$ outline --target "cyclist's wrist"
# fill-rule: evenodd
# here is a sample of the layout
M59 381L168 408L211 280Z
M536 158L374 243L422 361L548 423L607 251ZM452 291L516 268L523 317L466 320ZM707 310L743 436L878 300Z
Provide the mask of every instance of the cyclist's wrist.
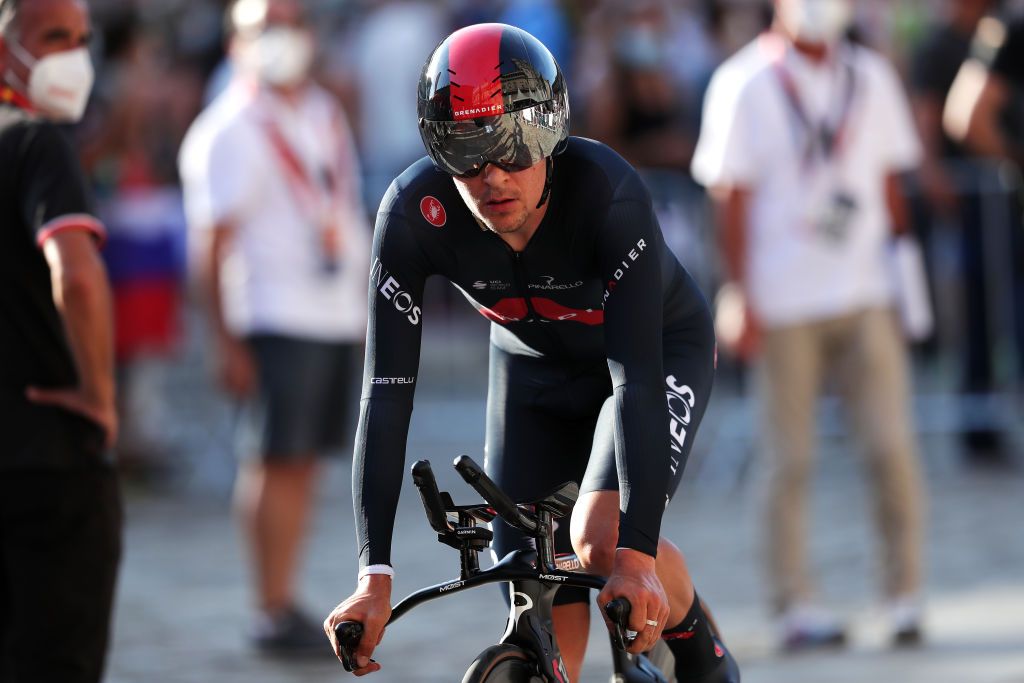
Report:
M653 556L640 550L626 547L617 547L615 553L613 566L616 571L622 569L635 568L654 569L656 558Z
M360 569L358 576L358 580L370 579L375 583L386 577L389 581L393 579L395 573L393 568L389 565L385 564L376 564L366 566Z

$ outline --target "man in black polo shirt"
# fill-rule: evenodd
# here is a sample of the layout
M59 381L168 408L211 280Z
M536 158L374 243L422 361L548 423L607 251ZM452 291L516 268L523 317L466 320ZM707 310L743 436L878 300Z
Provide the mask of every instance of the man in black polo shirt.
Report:
M91 214L82 173L72 149L55 123L79 119L92 82L92 68L86 46L90 31L87 7L82 0L0 0L0 683L51 681L92 683L101 680L120 545L121 508L115 473L105 455L116 437L110 290L98 251L104 228Z

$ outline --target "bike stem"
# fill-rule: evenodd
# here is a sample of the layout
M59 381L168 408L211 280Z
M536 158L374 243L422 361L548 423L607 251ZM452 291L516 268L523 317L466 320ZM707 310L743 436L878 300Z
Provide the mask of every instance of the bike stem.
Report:
M544 572L550 573L556 570L553 532L547 534L546 531L553 528L552 515L550 511L540 508L535 511L538 519L538 530L544 530L546 533L535 535L538 558L538 569Z
M477 545L466 540L459 545L461 573L460 571L461 580L465 580L474 575L480 573L479 559L478 554L480 550ZM459 511L459 526L463 528L475 527L475 520L469 513Z

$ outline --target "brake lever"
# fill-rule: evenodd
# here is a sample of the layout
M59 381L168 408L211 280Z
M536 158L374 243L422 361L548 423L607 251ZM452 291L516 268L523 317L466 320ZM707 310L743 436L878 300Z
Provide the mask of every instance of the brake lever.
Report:
M611 621L614 627L610 632L613 645L618 649L625 651L635 640L638 633L628 628L628 623L631 612L631 605L626 598L617 598L607 603L604 608L605 612Z
M346 671L351 672L355 671L358 667L355 661L355 651L358 647L363 633L363 626L359 622L351 621L344 621L335 625L334 631L343 666ZM376 661L370 658L370 662Z

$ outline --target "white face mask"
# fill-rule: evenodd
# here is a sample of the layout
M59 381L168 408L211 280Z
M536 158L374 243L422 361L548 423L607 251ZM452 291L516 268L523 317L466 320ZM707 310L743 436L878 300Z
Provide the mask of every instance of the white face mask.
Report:
M84 47L50 54L37 60L13 40L8 42L9 49L30 71L27 94L32 106L51 119L64 122L77 122L83 115L94 80L94 70L88 49ZM7 80L17 80L12 73L7 72Z
M802 41L819 44L834 44L840 41L850 24L852 17L852 3L848 0L780 0L777 7L779 20L788 31Z
M272 86L295 86L308 76L313 59L314 47L312 39L308 32L300 29L281 26L269 28L246 47L244 59L247 65L261 81Z

